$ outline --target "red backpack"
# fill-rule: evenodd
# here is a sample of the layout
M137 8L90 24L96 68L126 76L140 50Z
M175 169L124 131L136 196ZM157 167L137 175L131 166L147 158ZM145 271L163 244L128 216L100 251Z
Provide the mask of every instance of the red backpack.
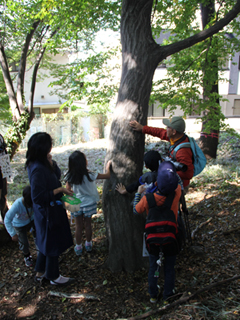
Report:
M147 217L145 226L146 240L146 246L149 253L155 255L159 255L160 250L164 255L169 256L178 254L180 250L179 245L177 239L178 231L176 219L174 213L171 209L172 204L175 196L175 192L172 193L168 195L163 205L159 206L156 205L154 194L150 193L146 194L147 199L149 207L149 212Z

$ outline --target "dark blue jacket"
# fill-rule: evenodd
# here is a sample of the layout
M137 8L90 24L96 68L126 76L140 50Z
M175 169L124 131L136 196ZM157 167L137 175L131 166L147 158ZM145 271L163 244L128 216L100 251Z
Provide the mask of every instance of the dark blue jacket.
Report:
M36 242L40 252L47 256L58 256L68 248L73 245L72 237L68 219L66 212L62 205L58 205L55 200L60 200L62 193L53 196L53 190L61 186L61 182L59 180L62 173L56 163L54 163L54 171L48 168L38 161L28 164L28 174L31 187L31 192L33 204L33 210L35 214Z

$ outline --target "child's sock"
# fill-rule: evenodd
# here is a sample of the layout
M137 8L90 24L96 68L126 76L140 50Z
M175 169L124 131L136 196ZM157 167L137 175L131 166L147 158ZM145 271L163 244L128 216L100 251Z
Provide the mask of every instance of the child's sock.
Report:
M92 246L92 241L88 242L87 240L85 243L86 246Z
M76 244L76 248L77 250L81 250L82 248L82 244Z

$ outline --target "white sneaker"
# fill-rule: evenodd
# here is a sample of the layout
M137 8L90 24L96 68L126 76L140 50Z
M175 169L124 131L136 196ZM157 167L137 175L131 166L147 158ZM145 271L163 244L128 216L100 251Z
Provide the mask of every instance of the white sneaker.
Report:
M57 279L53 280L50 281L50 284L60 286L65 286L73 282L74 282L75 279L73 278L66 277L59 275L59 277Z

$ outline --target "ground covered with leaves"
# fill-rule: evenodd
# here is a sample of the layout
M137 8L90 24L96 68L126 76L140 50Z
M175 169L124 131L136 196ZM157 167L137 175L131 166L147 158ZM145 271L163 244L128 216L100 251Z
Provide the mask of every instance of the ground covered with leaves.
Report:
M189 221L193 238L192 245L188 244L177 258L176 269L176 295L169 301L169 305L163 305L160 298L159 303L154 305L150 304L147 288L147 270L143 269L131 274L123 272L119 273L113 273L106 269L105 264L108 253L106 242L104 221L100 203L97 215L93 216L93 253L86 253L79 259L71 248L60 257L60 270L62 275L68 275L76 279L75 283L68 287L62 288L52 286L46 281L41 284L34 283L34 269L25 267L22 255L18 248L17 243L9 242L0 248L0 319L78 319L82 320L101 319L195 319L199 320L208 319L240 319L240 274L239 270L240 224L239 202L240 170L239 162L240 158L239 139L222 133L218 153L218 159L209 161L207 166L203 173L193 179L186 200L189 212ZM102 171L107 144L105 140L97 142L53 149L53 157L58 163L62 170L66 171L68 155L74 150L80 148L85 152L91 169L98 169ZM22 189L28 182L26 173L24 169L25 151L19 151L14 158L12 165L14 176L13 181L9 181L9 190L8 201L10 205L17 198L21 196ZM152 142L147 147L162 150L167 146L161 143ZM32 255L35 261L37 253L31 238ZM163 274L159 280L159 286L163 287ZM197 295L192 295L200 289L204 290ZM74 236L74 225L70 227ZM56 296L56 292L67 295ZM101 182L98 186L101 193ZM221 281L231 279L222 283Z

